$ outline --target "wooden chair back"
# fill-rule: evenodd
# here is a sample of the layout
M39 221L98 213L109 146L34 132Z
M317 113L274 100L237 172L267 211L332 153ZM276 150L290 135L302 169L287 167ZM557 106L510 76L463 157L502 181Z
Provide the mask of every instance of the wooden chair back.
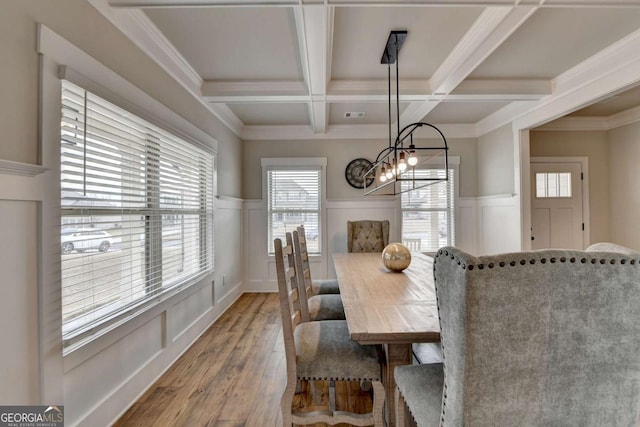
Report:
M298 227L297 231L292 232L295 257L295 264L297 276L297 281L300 297L300 307L303 321L305 322L310 320L308 303L308 299L312 294L312 284L311 277L308 254L306 248L306 240L303 227Z
M295 375L296 363L296 359L294 339L294 331L296 326L302 322L302 313L300 309L301 300L296 275L293 247L291 240L291 234L287 233L286 239L288 244L284 247L280 238L274 239L276 269L282 321L282 326L288 375Z

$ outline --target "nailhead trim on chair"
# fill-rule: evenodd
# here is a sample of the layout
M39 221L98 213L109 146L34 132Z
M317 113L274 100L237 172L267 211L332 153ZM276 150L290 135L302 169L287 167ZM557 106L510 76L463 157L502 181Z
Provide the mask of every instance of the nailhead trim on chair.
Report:
M444 377L443 390L443 401L441 413L441 420L440 427L444 427L445 411L445 403L447 392L447 377L446 372L443 372ZM438 256L442 256L444 250L440 249L434 258L433 266L434 276L433 278L434 282L434 289L437 288L435 273L436 268L435 267L438 260ZM439 325L441 322L440 305L438 297L436 291L436 303L438 315ZM445 364L445 346L441 339L440 343L442 351L442 363ZM458 261L458 264L461 265L462 269L465 270L465 265ZM412 413L414 420L415 423L415 418ZM410 407L408 412L411 412Z
M439 256L446 256L455 261L464 270L472 271L476 267L480 270L484 270L485 266L490 269L496 268L494 263L485 264L481 263L475 265L473 264L466 265L460 260L452 254L441 249L437 253L434 259L434 273L435 271L435 265ZM590 258L589 260L591 264L598 264L605 265L607 264L614 265L619 262L621 265L625 265L628 261L626 259L616 260L617 259L594 258ZM550 258L541 258L537 260L534 258L528 260L528 264L535 265L538 261L542 264L546 264L548 260L552 264L558 262L554 256ZM640 260L631 259L629 262L630 265L640 264ZM527 264L527 260L521 259L518 263L523 266ZM515 260L508 262L511 267L515 266L517 262ZM587 258L581 258L580 261L583 264L587 263ZM506 266L506 262L501 262L498 264L501 268ZM561 257L560 262L564 264L567 260L565 257ZM577 261L575 257L573 257L568 260L572 263Z

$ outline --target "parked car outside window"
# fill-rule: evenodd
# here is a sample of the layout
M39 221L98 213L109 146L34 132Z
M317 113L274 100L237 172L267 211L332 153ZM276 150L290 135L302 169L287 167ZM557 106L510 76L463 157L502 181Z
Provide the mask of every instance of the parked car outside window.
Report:
M75 250L80 253L90 249L96 249L102 252L107 252L113 244L113 239L111 235L105 231L93 229L68 229L61 232L61 249L63 254L68 254Z

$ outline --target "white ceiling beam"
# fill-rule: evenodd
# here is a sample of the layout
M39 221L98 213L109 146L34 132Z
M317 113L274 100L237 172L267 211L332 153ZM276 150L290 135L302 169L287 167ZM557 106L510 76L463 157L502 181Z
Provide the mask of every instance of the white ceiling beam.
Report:
M458 84L448 95L484 95L488 94L495 95L526 95L539 96L550 95L552 91L551 79L465 79Z
M324 5L314 6L304 6L300 5L294 9L294 13L299 46L301 66L307 91L311 96L308 105L308 109L311 123L315 133L323 133L326 129L328 118L326 101L324 97L326 93L327 71L327 48L329 12Z
M315 133L310 126L302 125L272 125L270 126L244 126L240 137L244 140L328 140L343 139L348 140L361 139L386 141L386 137L388 130L387 125L330 125L324 134ZM448 139L457 138L473 138L478 137L476 127L472 124L435 124L446 135Z
M640 122L640 105L609 116L566 116L540 126L535 128L536 131L605 131L628 125L634 123Z
M514 8L496 7L489 7L485 9L449 55L443 62L430 79L430 83L435 95L420 105L416 105L406 109L401 116L401 123L406 124L419 121L435 108L444 95L448 95L479 65L534 13L537 7L533 6L519 6Z
M640 29L618 41L557 77L553 80L554 94L544 98L525 114L515 120L515 126L519 129L527 129L539 126L553 120L591 104L596 100L605 98L640 82L640 56L636 53L640 51Z
M301 81L205 81L202 85L201 93L203 98L210 103L305 103L311 101L306 84Z
M567 116L534 129L537 131L604 131L608 130L608 125L605 117L581 117Z
M223 96L233 96L260 95L271 96L275 95L286 96L308 96L307 88L304 82L300 81L216 81L208 80L203 82L201 86L202 95L206 97Z
M342 103L353 102L386 102L388 97L386 80L349 80L329 81L326 94L320 81L311 84L313 95L309 96L307 85L302 81L206 81L202 83L202 96L209 102L239 103L244 102L296 102L338 102ZM535 100L551 94L551 80L527 79L508 80L492 79L490 80L465 80L451 93L444 97L438 97L443 101L478 101L507 102L519 100ZM400 82L401 101L408 102L436 100L429 88L429 80L404 80Z
M333 80L328 83L328 95L384 95L386 100L388 96L388 80L375 79L369 80ZM424 96L431 93L428 79L403 79L399 82L401 94L408 94Z
M640 106L635 107L613 115L608 117L607 116L607 120L608 128L611 129L623 126L640 121Z
M640 121L640 105L609 116L566 116L535 128L536 131L606 131L630 124L635 123Z

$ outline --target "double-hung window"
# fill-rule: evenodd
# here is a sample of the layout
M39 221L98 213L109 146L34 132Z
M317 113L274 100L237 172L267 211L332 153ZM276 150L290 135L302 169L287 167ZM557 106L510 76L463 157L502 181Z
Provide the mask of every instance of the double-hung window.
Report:
M411 249L424 252L435 252L440 247L455 244L455 220L454 215L455 209L454 205L455 199L455 180L456 174L454 168L449 168L448 173L448 181L446 181L401 193L402 231L402 239L404 244ZM416 171L416 175L427 178L444 178L446 171L442 169L421 169ZM402 182L403 190L409 187L410 183Z
M307 241L307 249L310 254L321 254L321 217L323 172L326 159L263 159L262 163L265 171L268 226L268 254L274 254L273 239L280 238L284 243L286 232L291 232L299 226L304 224Z
M214 159L213 153L144 120L68 81L62 80L61 151L61 254L63 341L67 346L120 320L142 306L156 301L165 293L191 283L212 270L213 258L212 250Z

